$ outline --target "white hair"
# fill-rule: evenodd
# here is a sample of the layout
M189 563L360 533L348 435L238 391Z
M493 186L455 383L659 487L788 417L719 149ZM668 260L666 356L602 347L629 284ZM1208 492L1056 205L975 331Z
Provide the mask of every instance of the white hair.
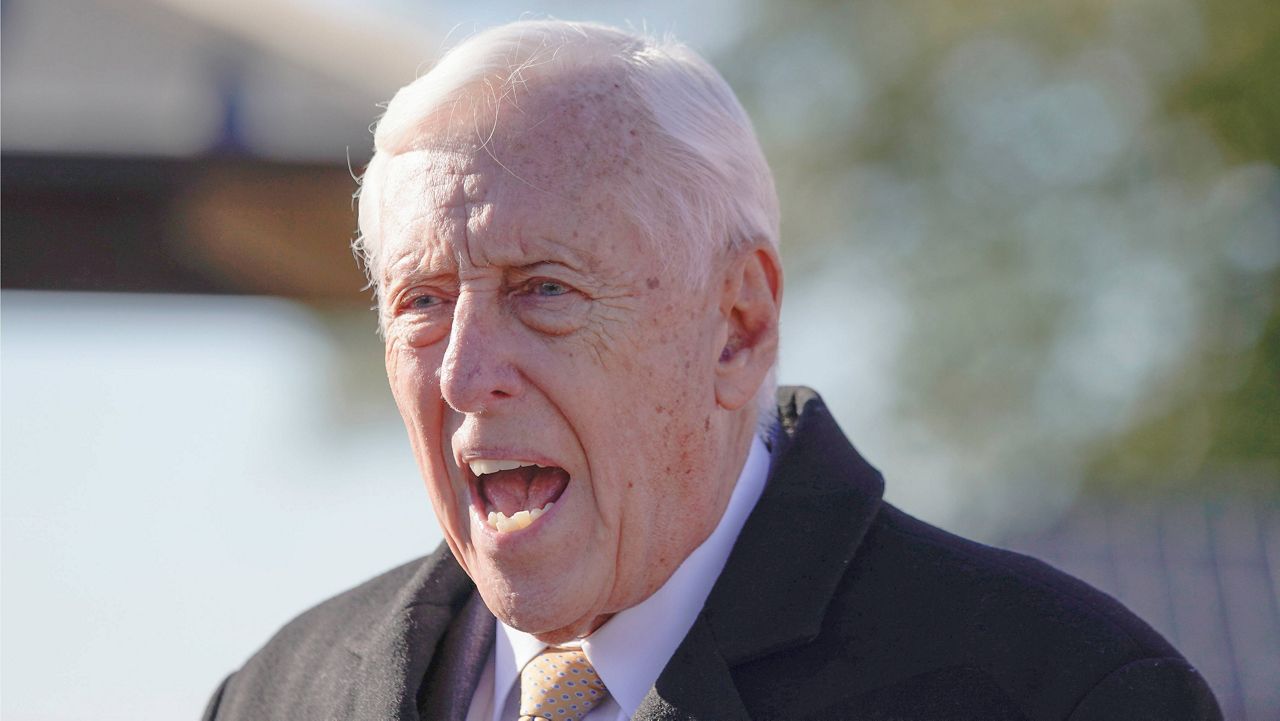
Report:
M380 301L382 265L380 227L382 184L389 159L419 146L445 111L451 113L463 98L496 106L526 88L531 76L545 78L578 70L614 70L622 90L616 99L635 118L645 139L641 180L619 190L619 200L642 233L665 258L670 270L699 285L705 281L716 253L764 241L778 247L780 214L773 178L747 114L722 76L695 52L673 38L636 35L599 24L553 20L526 20L495 27L471 36L449 50L431 70L397 92L374 129L375 153L362 179L359 195L359 233L352 245ZM774 408L772 372L761 390L761 410Z

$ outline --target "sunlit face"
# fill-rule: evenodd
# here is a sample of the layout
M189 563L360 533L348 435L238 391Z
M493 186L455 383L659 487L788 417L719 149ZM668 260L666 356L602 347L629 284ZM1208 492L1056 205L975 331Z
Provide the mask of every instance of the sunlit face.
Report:
M717 403L712 377L724 342L724 322L714 282L697 291L678 281L620 208L615 193L636 180L638 141L630 118L615 109L607 79L559 80L493 118L467 118L433 131L419 149L394 157L387 168L382 198L382 311L386 320L386 364L389 380L446 539L492 611L509 624L552 641L587 634L611 614L637 603L655 591L717 524L738 471L728 441L731 422ZM483 148L475 139L478 127L494 131Z

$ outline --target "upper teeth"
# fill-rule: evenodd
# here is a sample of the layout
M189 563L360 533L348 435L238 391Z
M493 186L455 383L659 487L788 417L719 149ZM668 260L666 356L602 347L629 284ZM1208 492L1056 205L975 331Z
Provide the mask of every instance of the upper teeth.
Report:
M537 464L525 461L505 460L475 459L469 462L468 464L473 474L480 476L501 471L511 470L527 466L536 466Z

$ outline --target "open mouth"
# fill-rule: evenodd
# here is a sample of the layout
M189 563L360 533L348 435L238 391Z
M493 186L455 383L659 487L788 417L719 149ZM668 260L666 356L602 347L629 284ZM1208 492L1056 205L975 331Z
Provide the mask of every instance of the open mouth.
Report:
M542 466L532 462L511 460L473 459L467 463L474 477L475 498L482 503L486 524L500 532L511 532L526 528L550 509L563 493L569 482L569 475L562 467Z

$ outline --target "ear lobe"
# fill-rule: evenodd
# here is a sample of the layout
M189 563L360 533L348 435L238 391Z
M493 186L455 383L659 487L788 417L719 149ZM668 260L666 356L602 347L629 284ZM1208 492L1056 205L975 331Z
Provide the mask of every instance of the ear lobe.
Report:
M778 322L781 298L781 271L776 252L767 242L761 242L743 251L726 266L720 306L725 325L720 336L723 340L715 377L717 403L726 410L736 410L751 402L775 361L778 343Z

